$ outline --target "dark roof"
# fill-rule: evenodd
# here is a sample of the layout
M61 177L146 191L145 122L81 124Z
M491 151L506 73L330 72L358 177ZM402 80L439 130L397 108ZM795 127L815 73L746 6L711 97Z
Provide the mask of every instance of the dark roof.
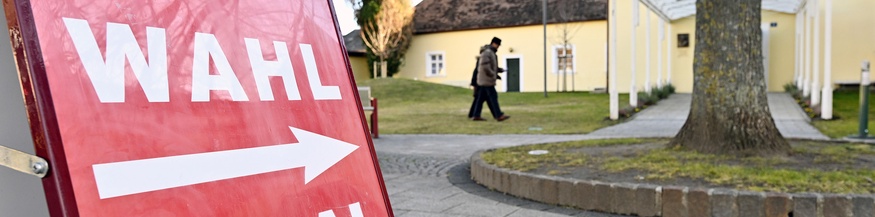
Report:
M424 0L417 5L414 17L415 34L461 30L505 27L542 24L542 1L534 0ZM548 9L547 14L549 23L569 22L607 19L607 0L547 0Z
M366 46L363 41L361 37L360 30L355 30L343 36L348 55L358 56L362 56L366 54Z

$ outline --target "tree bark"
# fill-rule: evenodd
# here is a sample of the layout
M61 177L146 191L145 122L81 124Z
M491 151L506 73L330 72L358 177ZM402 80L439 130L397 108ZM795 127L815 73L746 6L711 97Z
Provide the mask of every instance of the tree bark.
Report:
M385 61L381 56L380 61L381 77L383 78L387 78L388 70L387 71L388 66L387 65L387 61Z
M691 108L687 121L681 130L669 145L706 153L752 156L789 155L791 148L776 127L768 106L762 52L761 11L761 0L697 0L694 73L694 83Z

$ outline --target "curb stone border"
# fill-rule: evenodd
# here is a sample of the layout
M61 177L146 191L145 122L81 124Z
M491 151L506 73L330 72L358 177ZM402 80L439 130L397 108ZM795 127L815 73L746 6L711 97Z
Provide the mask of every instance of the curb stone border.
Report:
M875 194L838 194L798 193L794 194L753 192L722 188L692 188L681 186L662 186L646 184L618 183L608 183L591 180L582 180L533 174L500 168L485 162L480 156L491 149L474 153L470 161L471 178L477 183L490 189L518 197L555 205L573 207L579 209L611 213L652 217L699 217L703 216L728 217L875 217Z

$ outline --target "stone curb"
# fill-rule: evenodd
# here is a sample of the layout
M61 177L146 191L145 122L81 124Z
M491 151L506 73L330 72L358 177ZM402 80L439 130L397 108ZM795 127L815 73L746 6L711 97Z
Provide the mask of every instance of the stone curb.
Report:
M794 194L753 192L719 188L711 189L692 188L677 186L662 186L646 184L618 183L607 183L589 180L581 180L532 174L497 167L487 163L480 157L484 150L473 154L471 158L471 178L477 183L499 192L548 204L573 207L578 209L636 216L693 217L711 216L720 217L875 217L875 195L867 195L803 193Z

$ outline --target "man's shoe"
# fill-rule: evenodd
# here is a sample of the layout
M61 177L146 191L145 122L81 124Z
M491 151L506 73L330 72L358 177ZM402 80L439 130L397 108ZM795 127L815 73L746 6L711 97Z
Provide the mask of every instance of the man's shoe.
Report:
M470 119L473 121L486 121L486 119L479 117L474 117Z
M502 121L506 120L510 118L510 116L504 115L501 116L495 119L498 121Z

